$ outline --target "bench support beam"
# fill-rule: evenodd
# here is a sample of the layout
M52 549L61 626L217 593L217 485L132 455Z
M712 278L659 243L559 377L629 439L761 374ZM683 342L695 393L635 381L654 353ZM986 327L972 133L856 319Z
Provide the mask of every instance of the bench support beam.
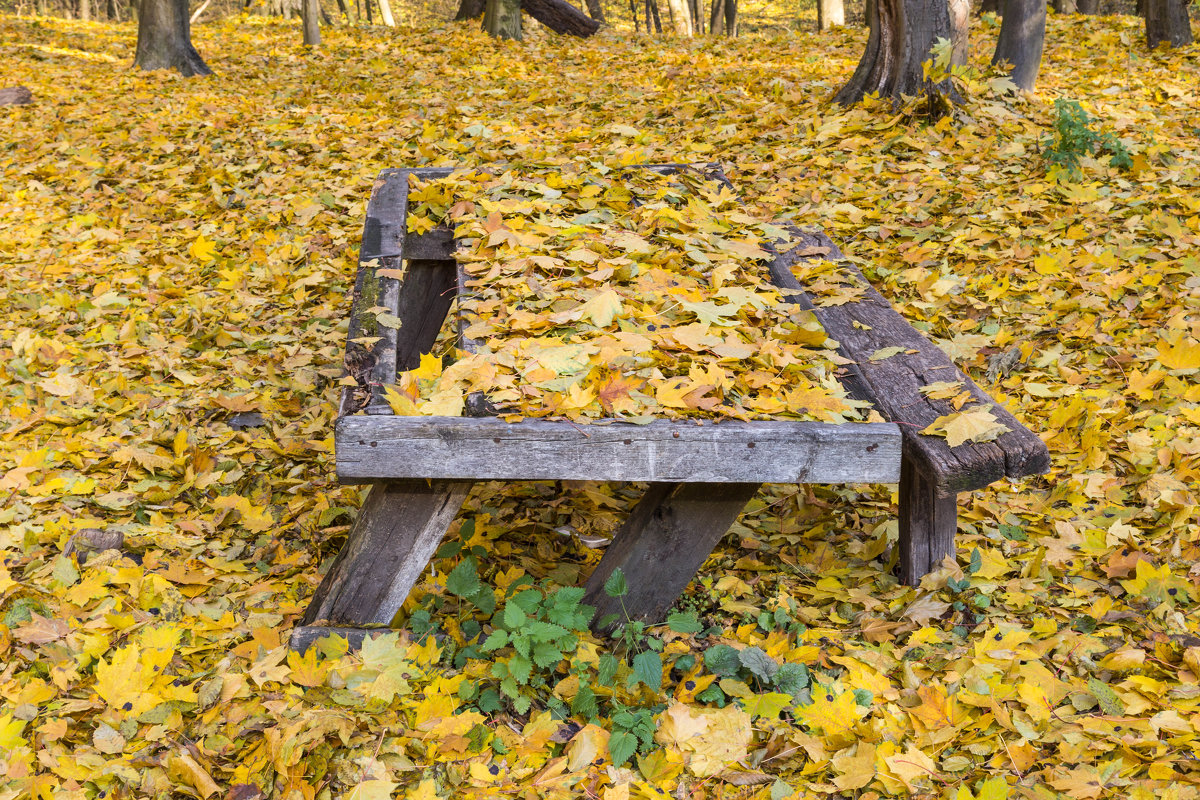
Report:
M918 585L923 576L937 567L946 556L953 556L955 552L955 535L957 527L957 495L939 496L934 481L920 471L912 459L906 456L902 459L899 489L899 521L900 579L906 585Z
M413 479L374 484L371 489L345 544L314 595L301 621L300 626L364 627L388 625L419 578L460 508L472 485L472 481L429 481Z
M593 626L609 614L618 614L618 624L626 619L659 622L678 598L716 545L733 524L760 485L755 483L702 484L692 483L653 483L618 532L586 584L583 602L596 608ZM618 567L623 571L629 591L623 598L611 598L604 592L604 583Z

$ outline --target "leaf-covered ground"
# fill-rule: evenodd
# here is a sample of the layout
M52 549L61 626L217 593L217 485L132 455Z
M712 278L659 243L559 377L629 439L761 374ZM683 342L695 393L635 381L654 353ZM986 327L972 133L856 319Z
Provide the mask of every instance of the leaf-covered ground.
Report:
M524 44L493 43L467 25L391 32L328 31L322 52L301 53L298 29L243 20L197 30L197 44L218 74L204 81L130 72L133 28L0 18L2 82L30 86L37 102L0 115L0 798L199 796L306 798L411 796L776 797L1196 797L1200 642L1195 611L1200 545L1195 486L1200 459L1200 171L1197 49L1147 54L1136 19L1052 18L1039 96L1004 100L978 79L960 119L929 126L881 108L840 111L823 103L855 66L861 30L672 43L607 32L588 42L534 37ZM651 631L664 644L661 689L636 656L606 679L619 687L595 726L564 725L543 709L582 690L562 664L544 667L552 681L528 709L482 714L475 691L504 653L465 659L457 637L489 617L459 597L474 592L463 553L480 547L483 587L574 584L599 557L590 545L616 528L637 487L537 484L480 486L398 623L439 621L446 636L383 640L359 655L287 652L286 637L347 528L361 495L331 480L331 425L357 240L372 179L381 167L509 161L608 164L719 159L758 219L821 224L882 290L1050 445L1051 474L962 497L958 561L908 589L890 577L896 528L890 487L775 487L754 502L682 601L704 621L699 632ZM1056 96L1077 99L1131 151L1131 171L1085 157L1078 178L1051 179L1042 151ZM985 21L975 31L977 65L985 64L997 28ZM596 660L623 645L581 640L578 664ZM608 749L626 750L633 730L644 754L614 767ZM774 669L784 662L806 667L783 687ZM649 708L655 737L635 724Z

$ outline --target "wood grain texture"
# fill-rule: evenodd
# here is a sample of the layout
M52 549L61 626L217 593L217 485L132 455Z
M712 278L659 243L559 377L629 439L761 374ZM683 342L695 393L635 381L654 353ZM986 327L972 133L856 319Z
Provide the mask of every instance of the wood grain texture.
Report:
M302 625L293 628L289 641L290 648L302 654L312 645L323 638L334 635L339 635L347 639L350 651L360 650L365 639L396 632L388 628L377 628L311 625Z
M388 625L427 564L466 497L471 485L471 481L442 481L406 480L378 483L372 487L345 544L319 586L301 620L302 625L343 625L354 627L369 625Z
M955 538L957 527L957 502L955 496L940 496L933 481L911 459L905 458L902 465L899 492L899 521L900 579L904 584L917 585L923 576L938 566L944 558L955 554Z
M397 310L401 325L397 333L396 366L399 372L419 367L420 356L431 351L455 297L456 262L449 260L409 260L405 267L405 277L401 282ZM390 383L394 383L397 377L393 374Z
M783 289L791 291L794 300L813 310L830 336L839 342L841 353L855 364L838 377L853 390L864 392L886 419L899 423L904 434L906 455L929 477L938 494L945 497L983 487L1006 476L1016 478L1049 470L1049 453L1044 443L958 369L944 352L918 332L871 286L852 264L843 263L843 268L854 272L867 288L864 298L841 306L816 307L792 274L791 266L805 256L799 254L815 246L829 250L823 257L837 261L844 257L824 234L806 234L790 251L780 254L771 265L772 280ZM993 406L993 415L1011 430L992 442L966 444L951 448L944 438L920 435L919 431L953 409L948 401L931 399L918 390L937 381L961 381L979 402ZM910 351L872 362L870 355L885 347L902 347Z
M336 423L335 442L338 477L345 482L390 478L650 481L820 483L896 483L899 479L901 433L893 424L833 424L789 421L719 422L657 420L649 424L574 425L568 422L529 420L514 425L494 418L392 417L351 416Z
M655 622L661 621L716 545L732 525L759 487L757 483L696 484L656 483L651 486L617 533L596 568L586 582L583 602L597 609L593 624L599 630L606 628L600 624L608 614L617 614L619 623L625 618ZM611 598L604 591L604 584L618 567L622 570L630 591L622 598Z

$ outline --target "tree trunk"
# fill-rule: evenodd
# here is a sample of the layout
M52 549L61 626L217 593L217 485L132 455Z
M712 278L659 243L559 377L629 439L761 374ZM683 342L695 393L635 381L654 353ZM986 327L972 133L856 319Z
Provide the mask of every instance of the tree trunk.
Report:
M979 14L988 13L994 13L1000 16L1003 12L1002 3L998 0L982 0L979 6L978 11Z
M647 28L649 30L652 17L655 33L661 34L663 30L657 0L646 0Z
M1056 13L1061 14L1073 14L1077 13L1077 0L1054 0L1054 8Z
M106 5L106 16L109 21L115 21L118 16L115 0L107 0Z
M877 16L877 0L865 0L864 7L864 12L863 25L869 28L872 24L873 19Z
M1005 0L1005 11L992 64L1009 63L1012 67L1009 78L1022 90L1030 92L1034 89L1042 58L1047 11L1046 0Z
M709 29L711 35L717 35L721 33L723 28L723 0L712 0L711 16Z
M521 0L487 0L483 23L483 29L493 36L505 39L522 40L521 21Z
M586 37L591 36L600 28L600 22L586 15L565 0L515 0L519 4L518 17L521 10L527 13L543 25L555 33Z
M138 18L138 34L134 65L147 70L172 68L177 70L186 77L212 74L210 69L192 45L190 38L190 26L187 0L141 0Z
M586 0L587 9L589 14L593 20L602 25L606 23L602 0Z
M724 0L724 30L726 35L732 37L737 35L737 0Z
M312 47L318 47L321 41L319 25L319 0L302 0L302 14L303 44Z
M1164 43L1172 47L1184 46L1193 42L1193 38L1187 4L1184 0L1145 0L1145 27L1148 46L1153 49Z
M699 0L688 0L688 8L693 27L694 34L701 35L705 32L702 9Z
M817 0L818 30L824 31L836 26L843 26L845 22L845 17L843 0Z
M459 8L453 20L460 21L475 19L483 15L485 10L485 0L460 0Z
M1095 15L1099 13L1099 0L1077 0L1077 7L1078 13L1089 15Z
M938 38L956 40L948 0L876 0L877 13L872 21L866 49L852 78L836 95L835 100L840 104L849 105L859 101L866 95L877 92L881 98L887 98L898 104L902 98L938 93L952 98L955 94L949 78L936 84L924 78L922 64L932 57L931 51Z
M384 25L390 28L395 28L395 23L390 6L389 0L379 0L381 19Z
M629 0L631 13L635 26L635 33L640 33L640 25L637 6L637 0Z
M668 0L668 5L672 22L676 35L682 37L691 37L693 33L690 14L684 0Z
M90 4L90 0L79 0L78 13L78 18L82 21L89 21L91 16Z
M24 105L32 103L32 94L28 88L21 86L5 88L0 89L0 105Z
M969 57L969 31L971 19L971 0L948 0L951 29L952 33L951 38L953 50L952 57L952 65L962 67L967 65Z

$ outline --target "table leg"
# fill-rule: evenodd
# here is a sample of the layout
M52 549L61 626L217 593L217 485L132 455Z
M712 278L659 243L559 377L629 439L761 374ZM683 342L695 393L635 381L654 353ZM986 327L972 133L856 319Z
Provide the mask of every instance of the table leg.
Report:
M471 481L398 480L375 484L371 489L345 544L319 586L291 639L293 649L303 650L314 640L333 632L345 635L347 630L367 631L373 627L386 627L397 612L429 561L458 512L472 485ZM361 642L362 635L355 635L356 643Z
M633 510L587 582L584 602L597 608L594 627L607 615L616 613L620 623L626 617L654 622L661 621L716 545L736 520L747 502L755 495L759 483L708 484L682 483L654 483ZM622 570L630 591L622 598L611 598L604 591L604 584L617 567Z
M942 497L937 494L934 484L917 467L910 458L906 457L902 459L899 489L899 521L900 579L904 584L917 585L923 576L932 570L948 555L953 556L955 552L955 535L957 527L957 496Z

